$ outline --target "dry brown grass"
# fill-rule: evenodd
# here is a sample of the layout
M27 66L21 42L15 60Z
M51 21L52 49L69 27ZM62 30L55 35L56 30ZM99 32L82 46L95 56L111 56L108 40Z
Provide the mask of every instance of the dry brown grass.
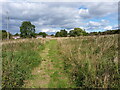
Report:
M118 78L119 76L118 67L118 63L115 62L118 62L118 35L106 35L104 36L84 36L72 38L61 40L59 40L59 48L63 57L65 65L65 67L64 67L67 73L69 73L70 77L73 82L75 82L77 87L100 87L104 88L113 87L118 87L118 82L119 82Z

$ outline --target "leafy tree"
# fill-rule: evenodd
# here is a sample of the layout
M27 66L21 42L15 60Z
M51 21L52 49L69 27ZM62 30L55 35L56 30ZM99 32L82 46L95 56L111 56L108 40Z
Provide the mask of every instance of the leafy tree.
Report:
M67 32L64 28L64 30L59 31L61 32L56 32L55 37L67 37Z
M69 33L69 35L75 37L76 35L74 30L71 30Z
M20 36L24 38L25 38L29 37L27 38L35 37L35 26L30 23L32 22L28 21L26 21L22 22L22 25L20 27L20 33L21 31Z
M51 36L54 36L54 34L51 34Z
M41 32L37 35L42 35L44 38L48 35L44 32Z
M60 36L63 37L67 37L67 31L65 29L60 31Z
M0 30L0 37L1 35L0 39L3 39L1 40L6 39L7 39L7 35L8 33L9 35L9 40L11 38L12 34L8 32L7 34L7 32L6 30Z
M71 30L69 33L69 35L75 37L76 36L87 35L86 31L81 29L82 28L74 28L74 30Z
M60 32L56 32L55 37L60 37Z
M19 34L17 33L13 36L19 36Z

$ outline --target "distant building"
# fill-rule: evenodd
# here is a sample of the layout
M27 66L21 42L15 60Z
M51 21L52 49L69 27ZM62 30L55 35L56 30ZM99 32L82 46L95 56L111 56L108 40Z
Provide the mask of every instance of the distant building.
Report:
M19 36L12 36L13 39L19 39L21 37Z
M47 35L46 38L52 38L52 36L51 35Z
M38 35L37 34L36 39L43 38L43 36L42 35Z

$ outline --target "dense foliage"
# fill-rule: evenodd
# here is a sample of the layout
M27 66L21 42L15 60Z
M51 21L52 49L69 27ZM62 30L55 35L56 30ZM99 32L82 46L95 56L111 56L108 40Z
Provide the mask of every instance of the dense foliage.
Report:
M15 34L14 35L14 36L18 36L21 35L17 33Z
M69 33L69 34L71 37L82 36L80 35L84 36L87 35L86 31L81 29L82 28L74 28L74 30L71 30Z
M3 36L1 37L0 38L1 39L2 37L2 40L7 39L7 35L9 34L9 38L11 38L11 33L10 33L5 30L0 30L0 36Z
M120 30L109 30L101 32L92 32L88 33L84 30L80 28L74 28L74 30L70 30L69 33L65 30L61 30L60 32L56 32L55 37L64 37L71 36L69 37L83 36L96 35L102 35L115 34L120 34Z
M35 25L32 25L31 22L27 21L22 22L22 25L20 27L20 33L21 31L20 36L23 38L28 38L35 37Z
M47 35L45 32L41 32L37 34L40 35L45 38Z
M57 32L55 35L55 37L67 37L67 32L64 28L64 30L60 30L60 32Z
M90 32L89 35L102 35L115 34L120 34L120 30L106 30L108 31L98 32Z

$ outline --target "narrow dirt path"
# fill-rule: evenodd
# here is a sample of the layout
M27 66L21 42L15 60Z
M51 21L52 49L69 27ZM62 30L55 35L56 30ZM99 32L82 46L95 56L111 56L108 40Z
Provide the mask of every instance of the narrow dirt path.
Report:
M48 82L49 84L50 78L49 76L46 72L46 71L48 68L48 66L50 63L48 55L49 49L49 44L46 44L45 49L41 52L40 53L41 58L42 56L42 61L40 65L38 67L34 68L34 70L32 72L32 76L31 80L26 80L25 83L24 87L30 88L28 87L35 88L44 88L42 87L47 88L48 86Z
M62 88L73 87L72 84L65 73L64 72L63 63L64 65L62 58L58 55L57 44L57 40L51 40L47 43L46 44L45 49L41 52L43 53L40 53L41 58L42 56L42 60L41 64L32 71L32 78L30 80L26 80L25 83L24 87L31 88Z

